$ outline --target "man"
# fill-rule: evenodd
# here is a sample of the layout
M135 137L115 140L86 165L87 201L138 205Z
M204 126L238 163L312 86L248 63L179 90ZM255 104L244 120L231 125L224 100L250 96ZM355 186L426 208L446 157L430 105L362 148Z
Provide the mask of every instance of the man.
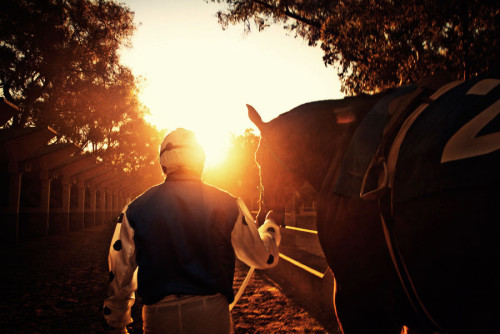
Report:
M278 226L269 219L258 229L251 215L242 200L214 187L204 184L201 179L205 158L205 154L193 132L180 128L168 133L160 147L160 164L166 177L165 182L149 189L126 206L118 219L109 254L110 280L109 297L105 301L103 311L107 322L116 332L127 333L125 326L132 322L131 308L134 303L136 289L144 305L142 312L144 333L232 333L232 327L228 305L234 300L233 283L235 255L246 264L262 269L273 267L277 264L279 256L278 246L281 238Z

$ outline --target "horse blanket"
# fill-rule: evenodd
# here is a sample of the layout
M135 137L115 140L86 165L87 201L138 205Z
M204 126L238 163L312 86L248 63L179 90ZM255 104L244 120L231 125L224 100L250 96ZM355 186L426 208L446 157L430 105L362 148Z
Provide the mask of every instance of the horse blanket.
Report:
M396 152L395 168L392 172L392 182L393 200L402 201L428 194L451 189L485 186L500 182L500 70L496 69L463 83L453 82L440 92L416 102L420 110L410 115L413 119L400 136L396 151L393 142L391 150ZM416 84L395 89L383 97L369 112L360 124L353 137L344 158L335 192L336 194L359 199L361 186L366 173L383 137L384 130L391 119L390 105L396 99L412 93L418 88Z

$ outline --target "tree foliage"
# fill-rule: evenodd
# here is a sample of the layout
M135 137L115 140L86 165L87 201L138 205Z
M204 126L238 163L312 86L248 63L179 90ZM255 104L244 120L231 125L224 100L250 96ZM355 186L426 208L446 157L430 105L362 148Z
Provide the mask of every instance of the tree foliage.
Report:
M134 29L133 14L130 10L111 1L71 0L3 0L0 5L0 87L5 98L20 107L21 112L11 125L16 126L36 125L52 127L63 137L83 147L90 146L95 149L103 145L110 145L105 140L111 132L129 119L139 117L141 113L135 92L136 88L136 80L129 69L119 63L118 51L120 47L126 45Z
M161 178L161 171L158 166L158 146L161 141L162 133L144 121L143 117L148 111L139 101L140 82L132 73L130 69L120 63L119 49L129 46L129 40L134 30L133 15L129 8L110 0L1 0L0 5L0 90L2 96L19 107L21 112L11 123L10 127L39 126L49 126L58 132L58 141L75 143L87 152L91 152L97 156L107 165L126 172L138 174L150 184Z
M166 130L159 130L153 127L142 118L127 123L121 126L119 133L115 134L111 141L116 141L117 145L107 149L104 154L101 154L104 163L109 166L122 170L127 173L138 176L142 183L150 186L161 182L164 177L159 162L159 147L165 135Z
M457 78L466 79L497 65L500 52L500 8L495 0L452 0L448 1L430 0L407 0L403 1L385 0L339 0L335 1L317 0L210 0L225 5L224 9L218 12L218 19L223 27L243 22L248 32L254 22L260 31L272 24L283 24L287 31L307 41L311 46L320 45L324 53L323 58L325 65L336 65L345 92L352 93L372 92L416 81L427 75L445 70Z

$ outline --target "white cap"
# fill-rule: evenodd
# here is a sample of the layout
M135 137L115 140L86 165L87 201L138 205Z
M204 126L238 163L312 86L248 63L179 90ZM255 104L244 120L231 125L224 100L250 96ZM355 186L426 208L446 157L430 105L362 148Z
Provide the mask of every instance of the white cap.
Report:
M202 173L205 160L205 153L202 147L199 143L194 132L181 128L179 128L166 135L160 147L160 164L166 168L168 173L184 169L196 172L201 174Z

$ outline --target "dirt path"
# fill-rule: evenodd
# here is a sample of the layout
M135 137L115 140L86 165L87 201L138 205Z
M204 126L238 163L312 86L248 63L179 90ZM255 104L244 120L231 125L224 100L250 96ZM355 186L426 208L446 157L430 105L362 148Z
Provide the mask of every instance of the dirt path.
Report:
M0 254L4 262L0 283L1 288L0 309L0 327L3 333L51 334L56 333L106 333L105 324L101 313L102 303L107 293L108 279L107 254L114 225L107 225L59 236L53 236L27 241L22 241L15 245L0 245ZM233 310L233 319L235 326L235 333L325 333L324 328L304 311L283 295L277 287L255 274L242 298ZM133 308L133 317L135 321L131 328L131 333L142 333L142 324L140 320L141 306L139 300ZM238 265L236 270L235 287L240 285L246 274L246 266Z

